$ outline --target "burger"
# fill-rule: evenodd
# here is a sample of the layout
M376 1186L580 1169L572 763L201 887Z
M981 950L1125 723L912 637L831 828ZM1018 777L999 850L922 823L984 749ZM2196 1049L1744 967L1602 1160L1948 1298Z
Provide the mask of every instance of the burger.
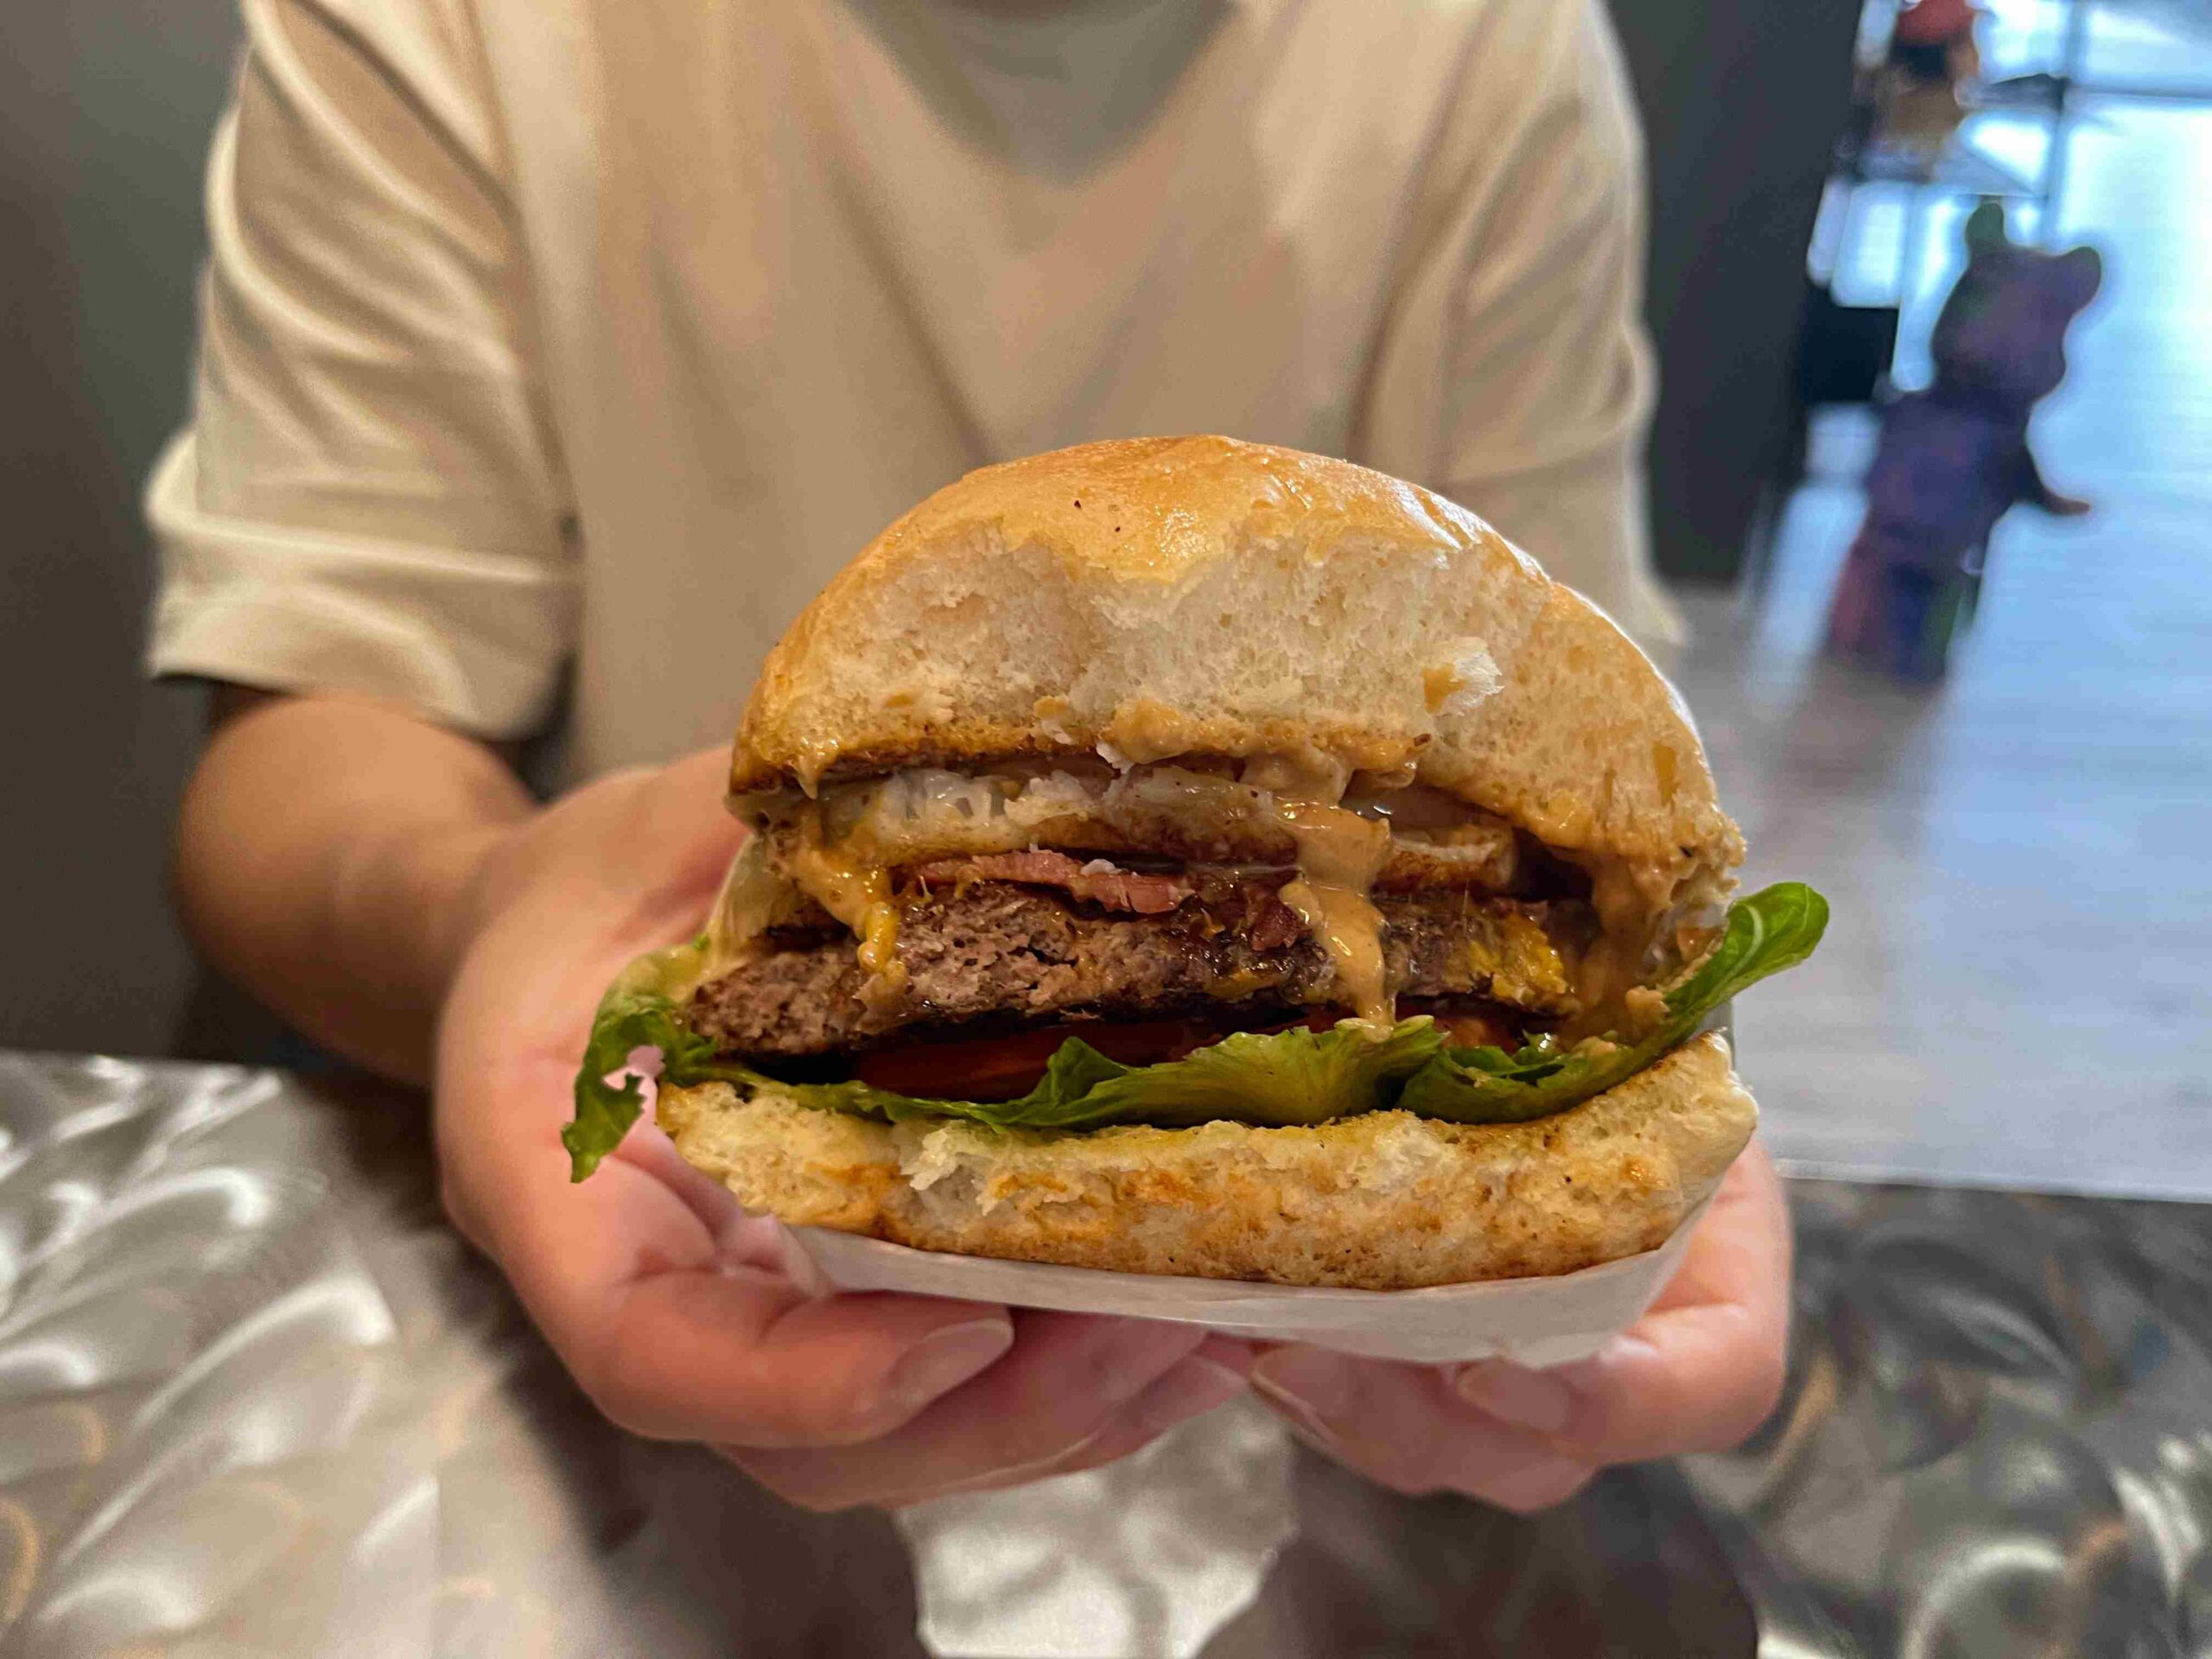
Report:
M1810 953L1827 919L1819 895L1790 883L1730 903L1744 842L1719 803L1698 735L1669 683L1610 620L1464 510L1414 486L1340 461L1212 436L1095 443L976 471L912 509L828 585L770 654L736 734L728 801L751 830L699 938L632 964L598 1010L564 1139L583 1179L641 1113L640 1048L659 1051L655 1115L682 1154L756 1211L929 1250L1153 1274L1387 1289L1567 1272L1660 1244L1715 1185L1752 1133L1757 1112L1710 1018L1735 992Z

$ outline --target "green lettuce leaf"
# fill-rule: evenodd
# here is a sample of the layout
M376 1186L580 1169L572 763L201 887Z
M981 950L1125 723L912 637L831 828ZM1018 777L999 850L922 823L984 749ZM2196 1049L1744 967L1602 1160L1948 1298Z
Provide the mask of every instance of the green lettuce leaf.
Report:
M584 1179L621 1139L642 1111L642 1086L623 1070L639 1046L660 1050L662 1081L685 1087L715 1080L728 1083L748 1097L765 1092L787 1096L805 1106L898 1122L912 1118L961 1118L998 1128L1093 1129L1126 1122L1184 1127L1225 1118L1269 1127L1310 1125L1378 1109L1443 1048L1440 1036L1427 1016L1402 1022L1378 1042L1350 1024L1319 1033L1302 1027L1275 1033L1236 1033L1183 1059L1136 1067L1122 1065L1073 1037L1056 1050L1037 1086L1015 1100L987 1103L912 1096L855 1081L822 1084L785 1083L715 1055L711 1044L684 1027L679 1003L652 988L632 987L612 991L601 1004L575 1084L575 1116L563 1132L575 1180Z
M859 1083L786 1084L715 1055L711 1042L688 1030L681 1008L704 974L705 939L639 959L610 988L600 1007L575 1087L575 1116L563 1132L577 1181L586 1178L641 1115L642 1087L625 1069L636 1049L658 1049L663 1081L683 1086L721 1080L747 1096L774 1092L809 1107L899 1122L915 1117L964 1119L998 1128L1091 1129L1124 1122L1178 1127L1224 1119L1266 1127L1309 1125L1392 1106L1463 1123L1521 1121L1562 1110L1623 1079L1688 1038L1707 1013L1747 986L1808 956L1826 924L1827 906L1810 887L1783 883L1732 906L1719 946L1665 996L1665 1019L1640 1041L1563 1046L1547 1035L1510 1054L1497 1047L1450 1048L1429 1018L1405 1020L1378 1041L1349 1021L1332 1029L1236 1033L1179 1060L1133 1068L1116 1063L1074 1037L1062 1044L1033 1090L1015 1100L989 1103L912 1096Z
M1820 893L1802 884L1783 882L1732 905L1720 943L1684 978L1664 992L1664 1018L1636 1042L1604 1041L1564 1049L1546 1042L1533 1044L1510 1057L1498 1048L1446 1048L1409 1079L1395 1104L1418 1115L1459 1122L1484 1123L1527 1121L1554 1114L1616 1085L1688 1039L1711 1012L1756 982L1806 959L1819 942L1828 918L1828 906Z
M1402 1021L1378 1041L1350 1023L1321 1033L1301 1027L1273 1033L1236 1033L1181 1059L1135 1067L1122 1065L1073 1037L1058 1049L1036 1088L1020 1098L998 1103L909 1098L850 1084L774 1088L804 1101L896 1119L908 1116L957 1116L1001 1128L1090 1129L1128 1122L1180 1128L1225 1118L1267 1127L1308 1125L1376 1109L1396 1091L1396 1087L1442 1051L1433 1021L1423 1017Z
M690 1032L681 1018L680 1005L697 983L708 943L703 937L687 944L650 954L629 964L601 999L573 1089L574 1115L560 1137L572 1157L572 1179L583 1180L620 1142L643 1110L641 1080L626 1071L630 1055L640 1047L659 1050L664 1076L714 1064L713 1043Z

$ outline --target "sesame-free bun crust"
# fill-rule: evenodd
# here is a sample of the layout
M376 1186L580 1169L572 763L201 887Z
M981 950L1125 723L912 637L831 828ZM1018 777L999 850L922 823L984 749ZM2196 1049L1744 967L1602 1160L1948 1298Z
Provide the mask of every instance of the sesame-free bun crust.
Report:
M1131 760L1319 751L1370 772L1401 766L1565 850L1632 859L1674 875L1725 871L1741 860L1741 838L1719 805L1700 743L1668 683L1608 618L1465 510L1421 488L1345 462L1217 436L1098 442L983 468L938 492L882 532L802 613L768 658L738 732L731 775L735 793L907 766L1093 748Z
M946 1119L896 1126L808 1107L765 1092L749 1103L724 1084L661 1090L657 1116L687 1161L723 1182L749 1210L930 1250L1150 1274L1385 1290L1568 1272L1658 1247L1717 1184L1756 1127L1756 1105L1733 1074L1725 1040L1707 1033L1594 1099L1551 1118L1517 1125L1459 1126L1389 1110L1338 1120L1316 1128L1260 1128L1225 1122L1179 1130L1132 1126L1086 1132L1001 1132Z

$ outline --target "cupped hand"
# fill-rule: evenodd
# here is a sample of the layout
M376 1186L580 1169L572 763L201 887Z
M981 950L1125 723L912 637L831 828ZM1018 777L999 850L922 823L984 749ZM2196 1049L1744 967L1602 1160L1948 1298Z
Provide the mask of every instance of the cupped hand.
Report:
M574 1185L558 1130L569 1116L571 1080L599 995L627 960L696 931L742 834L721 806L724 757L712 753L588 785L511 831L486 853L472 889L469 945L442 1015L435 1078L437 1138L445 1202L458 1227L497 1261L579 1383L611 1418L638 1433L714 1444L781 1496L812 1508L900 1504L944 1492L1003 1485L1109 1462L1242 1389L1249 1357L1240 1346L1192 1328L882 1294L808 1296L783 1274L774 1226L745 1215L722 1187L685 1165L658 1130L642 1122L589 1181Z
M1774 1406L1783 1382L1791 1240L1780 1183L1757 1141L1732 1166L1697 1228L1675 1276L1643 1318L1587 1360L1543 1371L1495 1362L1445 1369L1363 1360L1301 1346L1262 1354L1250 1373L1253 1386L1309 1443L1381 1483L1411 1495L1456 1491L1522 1513L1551 1505L1575 1493L1604 1465L1733 1446L1757 1428Z

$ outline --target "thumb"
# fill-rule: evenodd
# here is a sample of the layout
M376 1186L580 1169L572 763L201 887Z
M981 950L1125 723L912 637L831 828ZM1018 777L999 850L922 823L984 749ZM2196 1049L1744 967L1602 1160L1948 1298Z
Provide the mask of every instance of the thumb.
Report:
M1718 1304L1655 1312L1586 1360L1545 1371L1532 1371L1494 1361L1471 1366L1457 1379L1461 1396L1485 1414L1531 1432L1559 1451L1594 1462L1619 1463L1732 1447L1757 1429L1775 1406L1783 1385L1784 1345L1781 1332L1770 1329L1757 1311L1738 1304Z
M727 751L718 749L698 752L640 777L627 822L622 826L615 858L628 868L628 880L650 882L657 899L674 908L696 907L715 895L747 832L731 813L727 804Z

